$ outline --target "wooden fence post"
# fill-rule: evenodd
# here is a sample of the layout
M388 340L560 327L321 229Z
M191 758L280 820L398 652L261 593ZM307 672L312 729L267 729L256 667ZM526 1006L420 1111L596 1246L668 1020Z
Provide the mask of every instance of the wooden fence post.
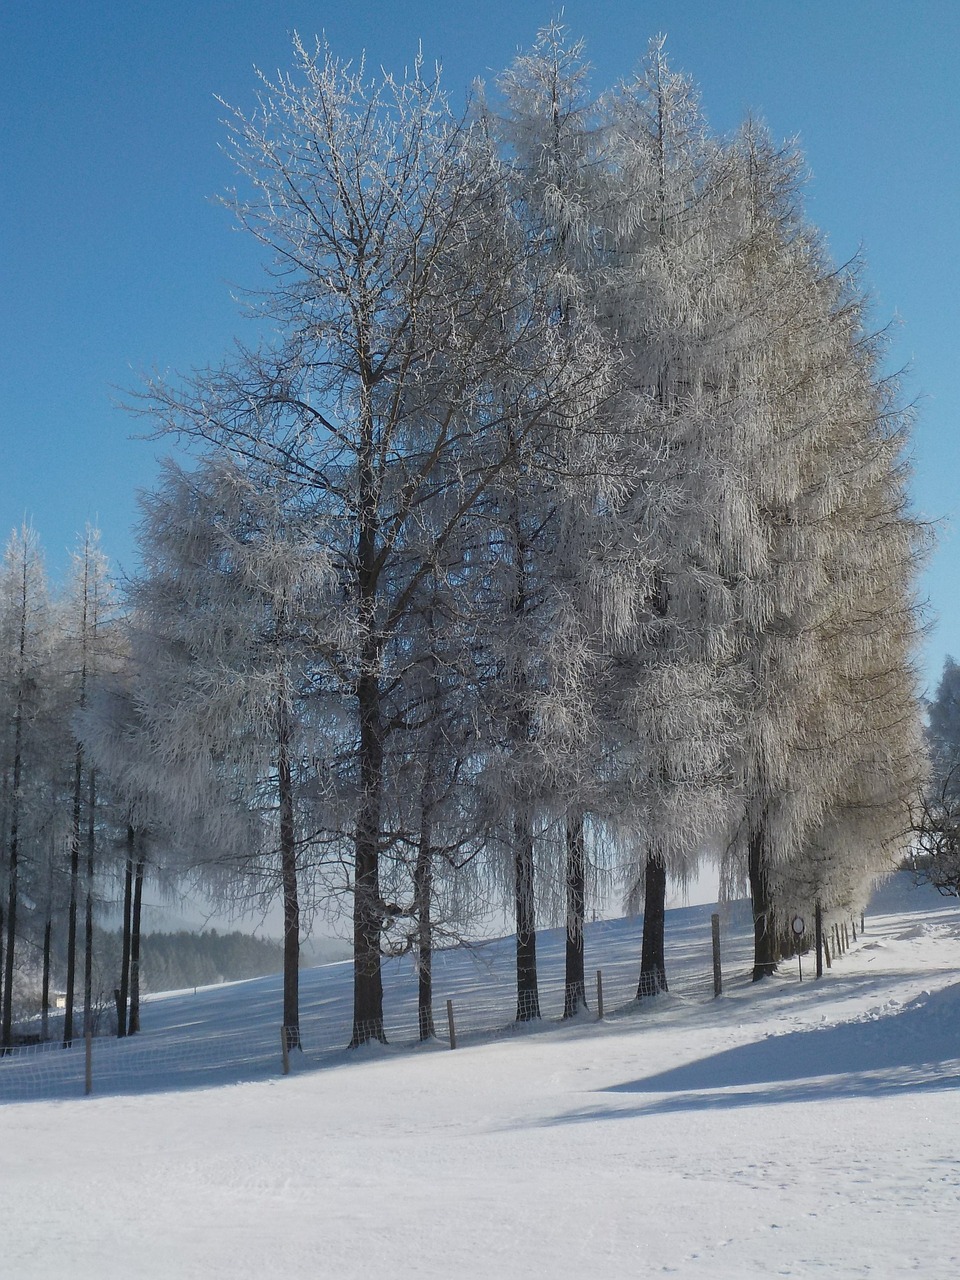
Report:
M598 969L596 974L597 992L597 1011L598 1020L602 1020L604 1016L602 975L602 971Z
M450 1049L454 1050L457 1046L455 1025L453 1004L452 999L448 999L446 1003L448 1026Z
M855 943L857 940L856 924L855 919L851 918L851 925L852 939Z
M85 1045L85 1095L89 1096L92 1092L93 1087L92 1070L92 1029L89 1020L84 1033Z
M720 915L714 912L711 916L712 950L714 993L714 998L719 997L722 993L722 983L720 937Z
M828 934L823 936L824 958L828 969L832 968L832 960L830 947L833 943L828 943Z

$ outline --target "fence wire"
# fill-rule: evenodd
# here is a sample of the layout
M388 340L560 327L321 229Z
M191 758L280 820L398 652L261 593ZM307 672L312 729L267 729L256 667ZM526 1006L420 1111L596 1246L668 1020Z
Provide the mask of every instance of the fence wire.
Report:
M451 1006L458 1048L493 1039L590 1026L598 1017L597 967L586 967L584 987L585 1005L571 1018L564 1018L565 986L562 931L543 934L539 960L539 1017L518 1020L513 938L433 954L433 1037L421 1038L416 975L410 960L384 963L384 1021L357 1025L352 1018L352 966L348 963L301 971L300 1048L289 1048L288 1061L293 1072L355 1059L351 1045L383 1046L384 1053L407 1052L414 1048L446 1048L449 1043L448 1001ZM280 1072L282 1055L278 977L148 998L142 1005L142 1032L131 1037L94 1036L89 1047L93 1094L137 1093L210 1086L272 1078ZM602 1008L605 1019L663 1011L680 1003L710 1002L714 995L709 908L689 908L685 928L676 930L667 953L668 991L639 1000L639 926L621 920L588 925L587 956L602 957ZM0 1058L0 1102L83 1097L87 1083L87 1050L82 1033L65 1049L59 1042L60 1028L51 1017L48 1043L16 1046ZM725 969L745 968L749 955L749 931L742 920L727 921L723 946Z

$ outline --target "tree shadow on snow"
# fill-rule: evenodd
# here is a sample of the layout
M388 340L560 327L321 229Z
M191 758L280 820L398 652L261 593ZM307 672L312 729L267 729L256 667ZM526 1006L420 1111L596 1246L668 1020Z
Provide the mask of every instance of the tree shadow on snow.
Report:
M960 1085L960 987L960 983L930 995L924 995L905 1007L860 1021L775 1035L661 1072L606 1088L603 1093L668 1095L633 1108L593 1108L558 1118L560 1123L629 1116L874 1096L955 1089Z

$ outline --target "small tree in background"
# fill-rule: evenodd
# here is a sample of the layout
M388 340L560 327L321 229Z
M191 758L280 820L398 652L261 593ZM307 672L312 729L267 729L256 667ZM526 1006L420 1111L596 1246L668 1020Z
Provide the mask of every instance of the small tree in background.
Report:
M50 612L42 554L37 534L26 525L10 534L0 575L0 736L0 817L3 841L0 867L4 892L1 899L0 941L2 992L0 996L0 1051L12 1045L14 981L21 924L21 887L25 872L31 871L31 860L38 860L38 837L43 819L37 804L43 794L44 703L50 692Z
M929 754L929 776L917 787L911 811L911 829L915 844L911 859L914 874L919 883L932 884L943 895L960 897L960 667L951 656L947 656L934 698L929 702L926 738Z

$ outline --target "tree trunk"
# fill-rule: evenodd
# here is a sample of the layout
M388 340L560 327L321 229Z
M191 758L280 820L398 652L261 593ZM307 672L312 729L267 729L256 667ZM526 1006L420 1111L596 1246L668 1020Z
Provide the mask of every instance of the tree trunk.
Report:
M42 966L41 1009L41 1041L46 1042L48 1035L48 1025L50 982L52 930L52 921L48 915L45 925L44 932Z
M566 831L566 895L567 899L565 971L564 1018L574 1017L581 1009L587 1009L584 966L585 880L584 820L582 813L570 811L567 816Z
M516 1021L521 1022L540 1018L536 946L534 873L534 846L529 798L515 787L513 799L514 877L516 933L517 1000ZM524 532L518 472L518 488L513 494L511 517L513 539L514 577L510 608L519 633L529 608L528 585L528 548ZM523 768L533 735L527 671L523 662L517 662L513 675L511 729L512 745L515 752L515 767ZM515 454L513 431L508 429L508 449L511 456Z
M535 916L533 836L527 816L518 816L514 821L515 864L516 957L517 965L517 1005L516 1020L520 1022L538 1019L541 1017L538 986Z
M281 695L278 718L278 777L281 865L284 929L283 992L283 1013L284 1033L287 1050L301 1048L299 1017L299 953L300 913L297 876L293 789L290 760L290 727L285 695Z
M420 823L416 864L414 870L414 894L417 925L418 1011L419 1038L423 1042L435 1037L435 1025L433 1012L432 949L432 903L434 858L433 837L433 817L436 800L437 781L435 774L437 757L441 749L442 726L441 721L443 705L437 673L438 660L435 650L431 648L428 660L428 693L433 721L430 730L419 799ZM432 646L436 639L435 619L431 608L426 618Z
M357 586L359 622L362 639L356 689L359 730L360 793L355 840L354 908L354 1012L351 1048L375 1039L385 1043L381 962L383 910L379 881L379 867L383 749L380 677L381 646L378 637L378 607L380 510L376 480L376 428L373 400L374 379L368 315L360 315L357 350L361 376L360 401L360 445L358 451Z
M3 984L0 1023L0 1048L8 1050L12 1042L12 1005L18 899L19 832L23 743L23 718L24 714L27 598L27 561L24 553L21 611L20 615L18 684L14 732L14 749L10 806L10 822L7 907L6 914L6 949L3 968Z
M2 1003L2 1014L0 1018L0 1048L7 1051L12 1043L12 1005L18 899L20 797L22 761L23 682L21 674L16 710L12 797L11 803L6 921L6 949L4 957ZM20 650L21 672L25 650L25 622L21 626Z
M762 820L759 825L750 832L748 843L748 870L753 913L755 953L752 980L757 981L776 972L776 934L769 888L768 870L765 852L765 826Z
M73 1038L73 1020L76 974L77 938L77 920L79 889L81 807L83 756L82 746L78 743L75 749L73 800L70 853L70 889L68 911L65 1012L63 1034L63 1048L71 1047Z
M8 893L6 915L6 952L4 958L2 1006L2 1017L0 1021L0 1050L5 1051L12 1045L12 1002L14 965L16 941L16 924L18 901L18 832L16 807L12 821L8 870ZM15 797L18 791L15 783Z
M127 1035L127 1014L129 994L131 943L133 878L135 835L132 825L128 825L127 831L123 905L122 934L122 946L117 1033L119 1039Z
M132 914L130 962L130 983L128 1029L127 1034L134 1035L140 1031L140 956L142 896L145 865L145 858L141 855L137 860L134 875L134 888Z
M666 866L660 855L648 855L645 865L644 878L644 909L640 975L637 993L638 999L668 991L665 967L664 940L665 932Z
M84 977L84 1035L92 1034L93 1026L93 894L95 863L96 773L92 768L89 774L88 791L86 883L85 902Z
M417 923L418 1013L419 1039L424 1042L436 1036L432 1002L433 993L432 972L432 874L433 868L432 827L427 800L422 796L421 813L421 824L416 865L414 871L414 892Z
M361 791L356 836L354 903L354 1016L351 1048L373 1039L385 1042L381 964L381 938L383 911L379 885L379 846L383 748L381 739L379 682L375 674L363 674L358 681L358 697L360 717L360 761Z

